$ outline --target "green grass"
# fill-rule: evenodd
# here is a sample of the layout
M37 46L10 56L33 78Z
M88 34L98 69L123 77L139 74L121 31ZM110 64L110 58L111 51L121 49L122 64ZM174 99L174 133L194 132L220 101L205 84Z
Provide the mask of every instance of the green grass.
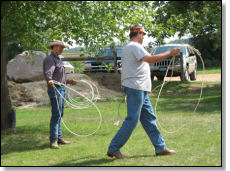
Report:
M73 143L69 145L60 145L60 149L54 150L49 148L49 130L50 110L50 106L41 106L31 109L17 109L17 124L15 129L2 132L1 137L1 166L221 166L221 86L220 82L211 82L205 83L202 99L196 113L192 113L200 92L200 83L188 82L189 83L171 82L164 88L160 97L157 109L157 116L162 127L168 131L174 131L173 133L167 133L159 127L168 147L177 151L176 155L168 156L162 156L156 157L154 148L139 122L137 126L129 140L121 150L122 153L129 156L129 158L121 159L108 158L106 155L107 149L111 140L119 128L113 125L117 118L117 111L120 100L119 98L100 101L96 103L101 111L103 119L101 127L95 135L87 137L80 137L72 135L63 127L63 134L65 139ZM68 126L74 131L81 134L87 134L97 127L99 119L97 111L92 107L88 109L80 110L74 110L66 107L64 117L67 124L74 124ZM120 111L123 118L126 116L126 108L123 102ZM156 100L156 96L150 96L153 106L155 105ZM181 129L175 132L175 130L185 126ZM160 84L157 80L154 84ZM81 127L75 127L76 124Z
M205 74L221 74L221 68L219 67L206 67L205 70ZM198 74L203 74L203 67L199 67L197 73Z

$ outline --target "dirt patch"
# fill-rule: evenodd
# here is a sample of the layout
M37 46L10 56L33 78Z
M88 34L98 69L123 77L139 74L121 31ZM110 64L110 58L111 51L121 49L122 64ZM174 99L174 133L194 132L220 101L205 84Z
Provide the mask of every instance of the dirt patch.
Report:
M215 81L221 81L221 74L207 74L203 75L197 75L197 80L195 81L203 81L201 80L208 81L212 81L210 82ZM166 77L166 80L169 81L180 81L180 77L179 76L177 77ZM155 79L157 79L156 77Z
M8 85L12 104L16 106L31 106L39 104L48 104L49 102L49 98L47 92L47 86L45 81L40 81L25 83L17 83L10 81L9 80ZM72 78L78 80L88 80L92 82L98 87L99 93L99 99L102 99L118 97L123 95L123 92L121 88L121 75L118 73L91 73L87 74L68 74L67 76L68 78ZM86 84L80 83L76 85L75 89L84 95L88 97L90 96L90 87ZM219 74L206 74L208 75L204 75L204 81L221 81L221 75ZM173 81L180 81L180 77L174 77L172 78L171 79ZM197 81L202 81L202 75L198 75ZM167 80L171 80L170 79L168 76Z

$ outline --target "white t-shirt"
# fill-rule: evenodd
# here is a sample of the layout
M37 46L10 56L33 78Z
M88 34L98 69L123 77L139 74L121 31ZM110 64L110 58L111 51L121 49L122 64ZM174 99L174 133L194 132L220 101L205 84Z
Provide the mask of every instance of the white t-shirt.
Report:
M142 58L147 55L150 55L143 47L142 45L136 42L130 41L124 48L122 54L122 66L121 83L123 86L134 89L146 91L151 92L152 84L151 86L150 70L149 63L143 61Z

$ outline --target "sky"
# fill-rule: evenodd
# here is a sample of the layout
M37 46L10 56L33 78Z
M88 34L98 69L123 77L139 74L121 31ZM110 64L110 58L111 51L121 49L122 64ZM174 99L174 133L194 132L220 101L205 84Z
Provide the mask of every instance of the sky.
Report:
M151 37L145 37L143 41L143 46L144 46L148 45L149 42L153 42L156 40ZM178 35L178 33L176 33L175 36L168 38L165 39L165 42L168 43L173 40L175 40L179 39ZM189 35L186 35L180 38L180 39L184 39L189 38Z

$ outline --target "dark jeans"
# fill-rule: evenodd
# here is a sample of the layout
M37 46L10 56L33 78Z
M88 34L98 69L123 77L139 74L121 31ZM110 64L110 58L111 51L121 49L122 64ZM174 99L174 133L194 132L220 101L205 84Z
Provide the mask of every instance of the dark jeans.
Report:
M64 110L64 101L63 97L65 97L66 92L64 87L60 86L56 86L56 87L60 93L60 94L52 87L48 86L48 96L49 94L52 109L51 112L52 113L50 123L50 142L52 142L56 141L61 138L62 138L61 118L62 116L63 118Z
M131 135L139 120L140 120L143 127L150 139L155 148L155 152L160 152L164 150L165 150L166 146L165 142L163 138L163 137L158 129L156 122L156 118L154 114L152 106L147 92L139 90L137 90L122 86L127 96L127 116L124 121L121 127L117 133L112 140L109 147L108 151L111 152L119 152L121 147L125 144Z

